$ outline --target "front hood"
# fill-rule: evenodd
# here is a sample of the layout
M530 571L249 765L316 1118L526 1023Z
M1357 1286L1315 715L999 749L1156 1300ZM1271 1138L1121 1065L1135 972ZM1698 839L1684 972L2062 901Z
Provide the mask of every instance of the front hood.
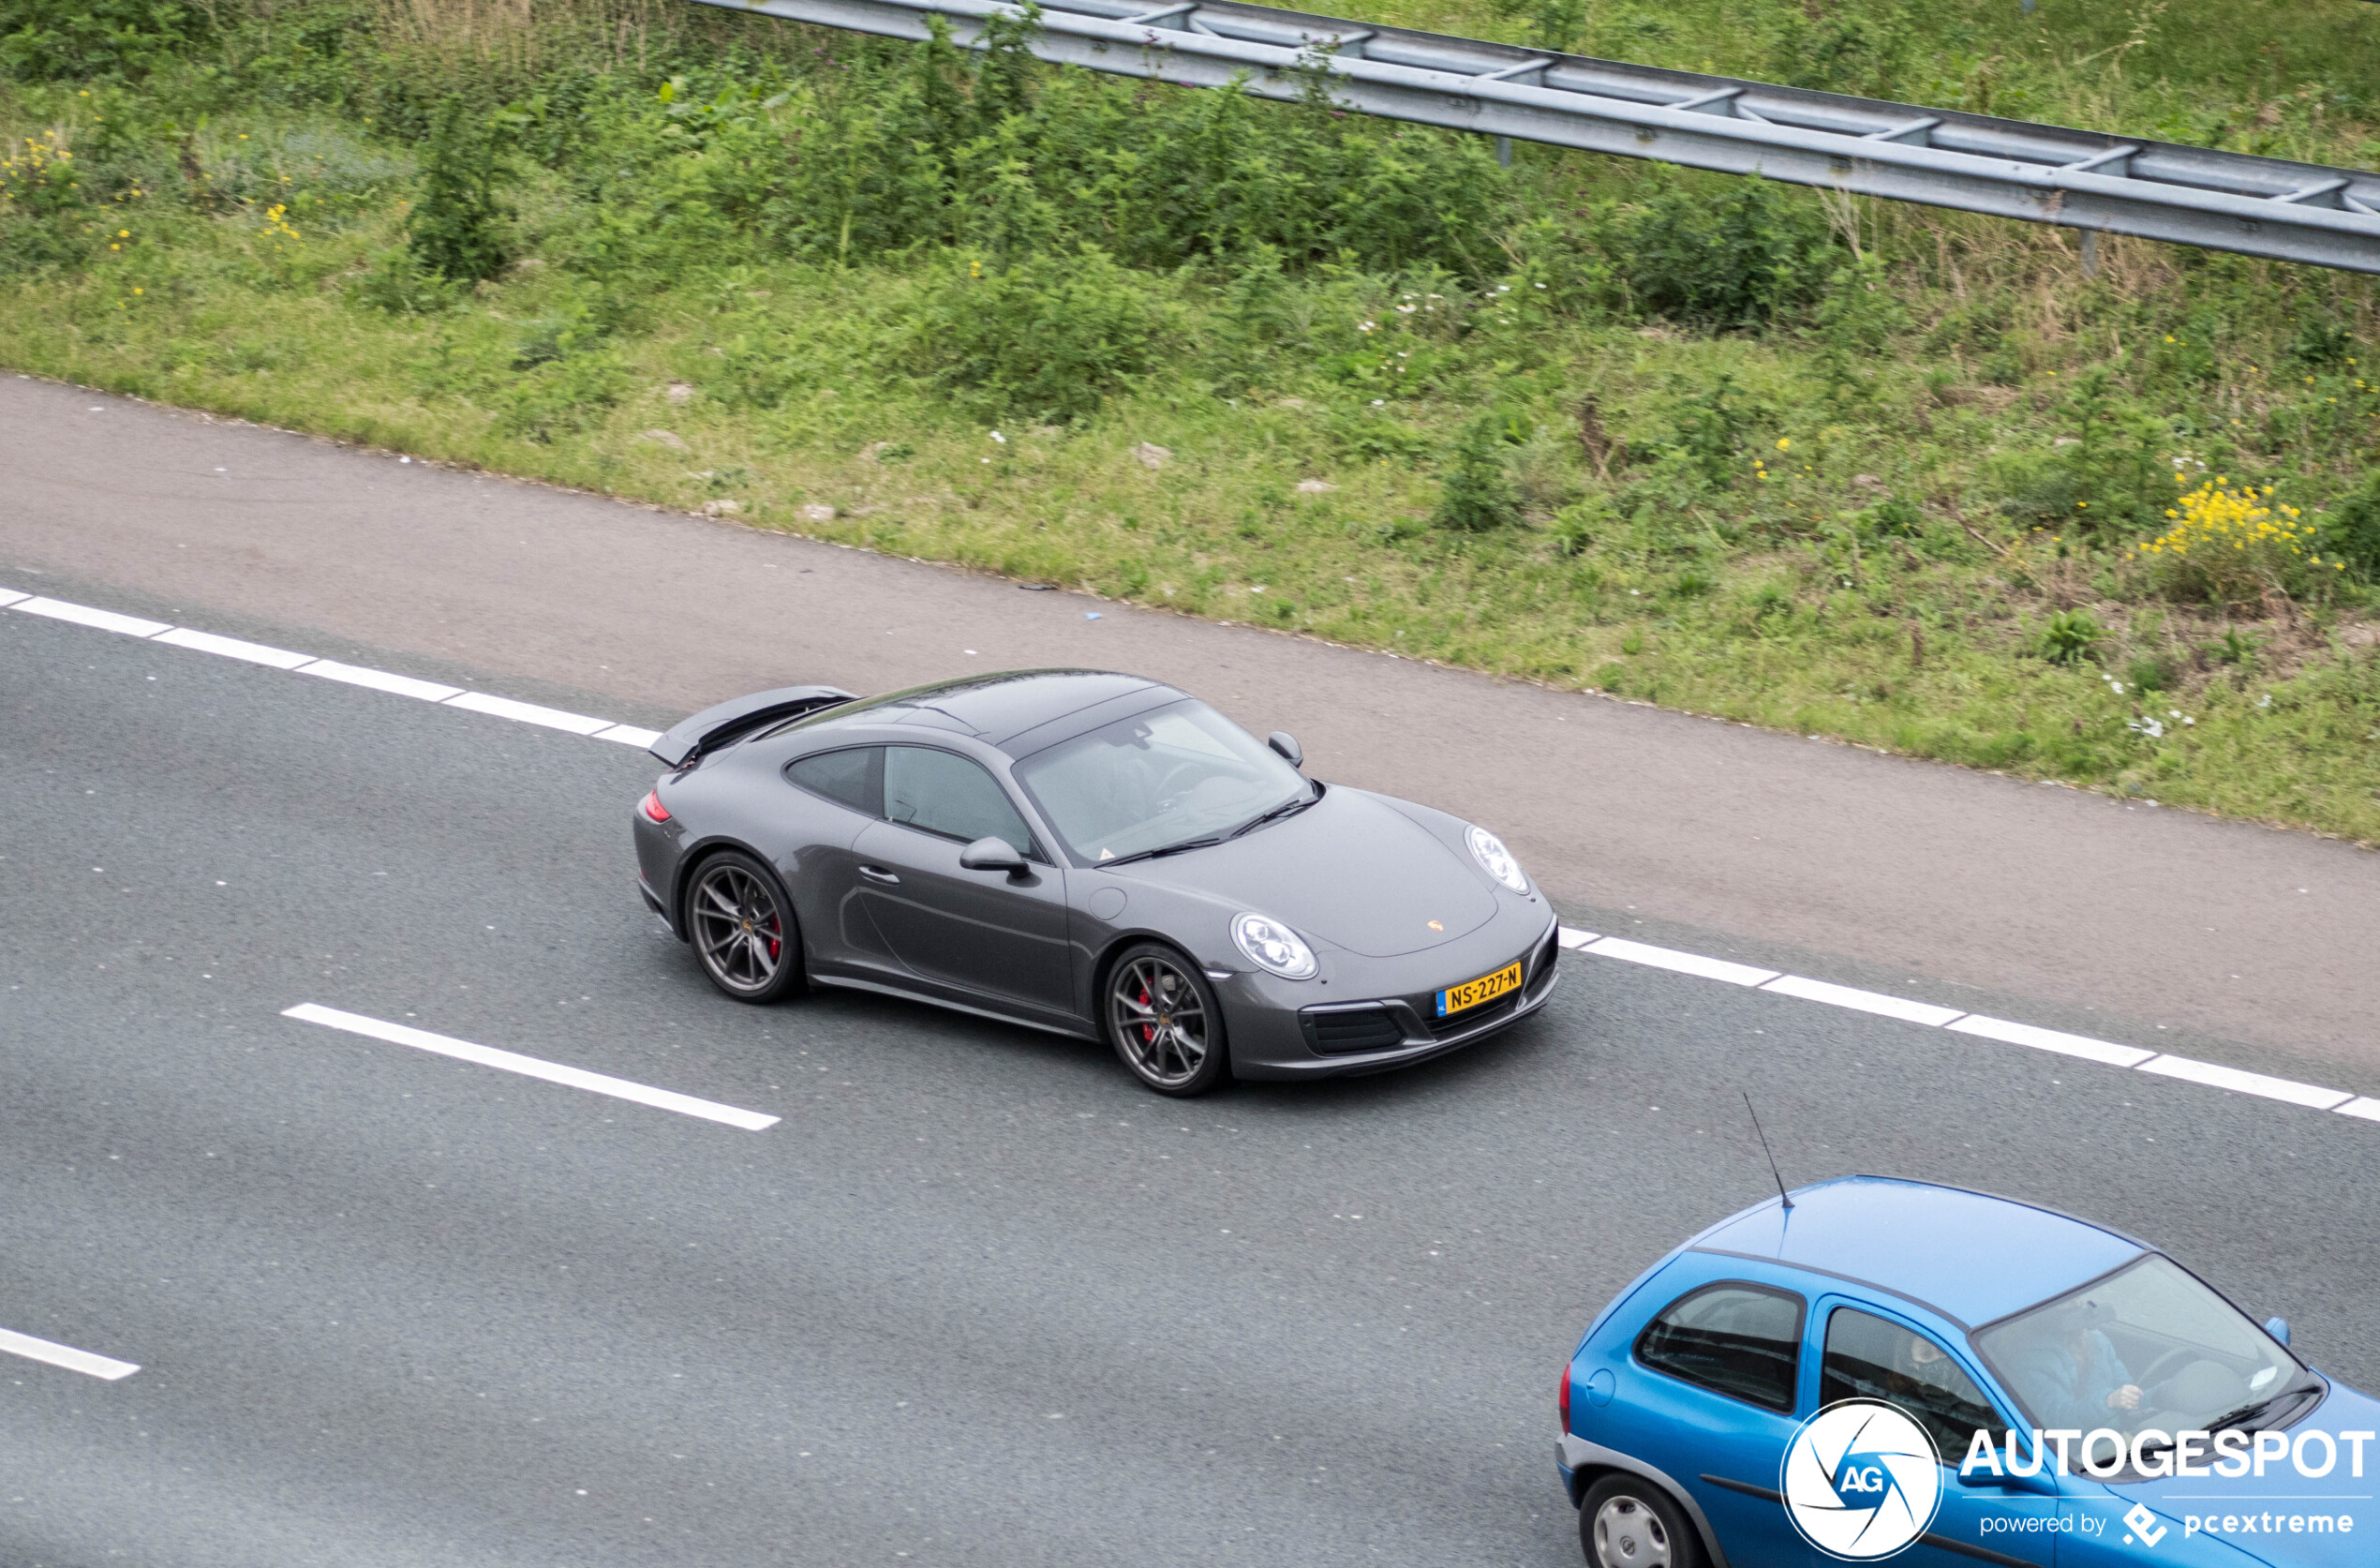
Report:
M2380 1438L2362 1442L2362 1476L2352 1474L2355 1445L2339 1439L2343 1432L2380 1433L2380 1401L2334 1381L2315 1410L2284 1430L2292 1442L2310 1431L2328 1432L2338 1443L2336 1464L2328 1476L2316 1480L2298 1475L2287 1458L2268 1465L2265 1476L2210 1474L2106 1487L2105 1507L2119 1539L2125 1531L2114 1516L2138 1501L2156 1513L2171 1533L2157 1544L2167 1550L2144 1555L2144 1562L2164 1556L2184 1541L2196 1550L2217 1542L2241 1555L2214 1553L2208 1561L2266 1563L2274 1568L2346 1568L2372 1563L2380 1546ZM2330 1522L2331 1529L2315 1525L2316 1516ZM2347 1519L2353 1524L2343 1532L2334 1527Z
M1374 958L1398 957L1454 940L1485 925L1496 912L1495 897L1482 876L1463 856L1383 800L1354 789L1331 786L1316 805L1242 838L1125 868L1138 877L1208 895L1222 903L1285 921L1309 939Z

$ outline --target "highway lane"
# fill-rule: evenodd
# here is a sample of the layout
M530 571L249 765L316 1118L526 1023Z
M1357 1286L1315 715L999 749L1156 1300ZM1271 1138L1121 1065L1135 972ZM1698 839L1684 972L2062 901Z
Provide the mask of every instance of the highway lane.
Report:
M1493 823L1554 896L1596 919L1643 919L1858 964L1884 990L1978 987L2050 1004L2088 1034L2199 1036L2197 1053L2319 1083L2380 1074L2372 1021L2380 1011L2380 860L2338 843L1902 759L1063 593L1022 593L1007 581L365 452L12 376L0 382L0 583L232 633L245 621L284 628L290 646L336 657L340 638L378 643L395 670L474 670L493 690L533 698L543 682L602 694L594 711L631 719L623 702L673 717L740 692L814 679L875 693L972 669L1062 665L1130 669L1195 689L1259 734L1287 727L1330 776L1472 814ZM813 497L851 509L908 504L898 472L854 460L850 490ZM1029 432L1014 484L1032 484Z
M1577 1547L1550 1469L1554 1373L1591 1310L1668 1245L1768 1187L1735 1092L1754 1092L1791 1180L1864 1169L1968 1183L2108 1219L2171 1246L2257 1312L2284 1311L2318 1366L2380 1386L2368 1175L2376 1126L1627 965L1575 956L1548 1012L1494 1043L1424 1069L1342 1084L1243 1087L1184 1106L1147 1097L1100 1050L870 999L824 995L760 1011L717 998L632 893L625 814L656 769L632 751L21 616L0 616L0 776L13 808L0 835L0 1325L141 1364L118 1383L0 1357L0 1561L38 1564L902 1562L1570 1562ZM309 1000L784 1117L751 1133L288 1021L280 1009Z

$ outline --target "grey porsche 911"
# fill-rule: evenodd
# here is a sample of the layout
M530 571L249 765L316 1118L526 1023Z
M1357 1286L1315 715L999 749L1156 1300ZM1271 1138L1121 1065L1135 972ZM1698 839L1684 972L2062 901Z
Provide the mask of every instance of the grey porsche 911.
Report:
M1263 743L1184 692L1128 674L1035 669L959 679L865 700L829 687L788 687L733 700L686 719L651 748L670 769L633 814L641 891L730 998L764 1004L816 984L873 991L1108 1043L1147 1087L1175 1097L1203 1093L1229 1078L1291 1079L1377 1070L1422 1060L1478 1040L1544 1005L1557 978L1554 914L1494 833L1427 807L1304 777L1299 744L1278 731Z

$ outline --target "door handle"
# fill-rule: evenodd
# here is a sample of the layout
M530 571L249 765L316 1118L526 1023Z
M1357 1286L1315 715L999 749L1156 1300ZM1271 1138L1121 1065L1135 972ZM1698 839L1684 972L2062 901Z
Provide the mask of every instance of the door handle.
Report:
M899 885L900 877L892 872L877 866L862 865L858 869L861 875L869 880L885 885Z

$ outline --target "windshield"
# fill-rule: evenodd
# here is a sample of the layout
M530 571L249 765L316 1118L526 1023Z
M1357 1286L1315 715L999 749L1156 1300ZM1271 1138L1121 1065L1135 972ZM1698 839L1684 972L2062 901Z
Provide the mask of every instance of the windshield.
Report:
M2205 1429L2286 1392L2303 1374L2299 1363L2219 1295L2168 1259L2153 1254L2107 1278L1977 1333L1973 1341L2035 1426L2046 1429L2114 1428L2128 1439L2144 1430Z
M1229 831L1279 805L1308 797L1309 783L1277 754L1200 702L1185 700L1111 724L1038 753L1015 765L1014 775L1069 849L1087 861L1109 860Z

